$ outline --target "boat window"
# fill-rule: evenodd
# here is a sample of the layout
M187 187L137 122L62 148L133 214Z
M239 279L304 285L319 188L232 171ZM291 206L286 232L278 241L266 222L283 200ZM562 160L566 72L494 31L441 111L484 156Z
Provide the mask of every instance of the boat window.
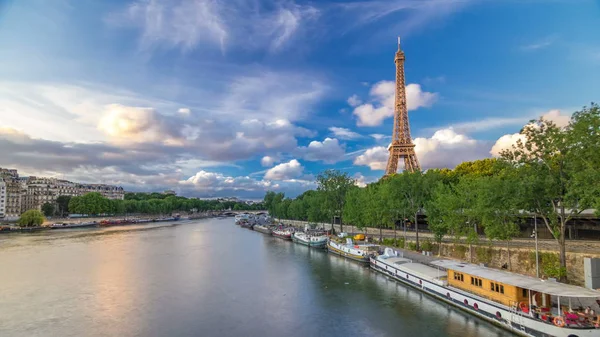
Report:
M528 297L527 294L527 290L526 289L522 289L522 296L524 297Z
M477 286L478 287L482 287L482 280L478 278L472 277L471 278L471 285Z
M504 286L497 283L491 283L491 290L499 293L504 294Z
M492 282L490 283L491 287L490 286L491 291L494 291L495 289L495 283Z
M454 279L458 281L464 282L464 275L460 273L454 272Z

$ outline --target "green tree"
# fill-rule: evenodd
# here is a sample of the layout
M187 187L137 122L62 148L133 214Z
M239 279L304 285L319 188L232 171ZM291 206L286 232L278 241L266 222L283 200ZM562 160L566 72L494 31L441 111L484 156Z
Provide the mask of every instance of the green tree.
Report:
M462 237L466 237L468 244L476 243L478 239L477 229L481 224L482 214L478 207L478 202L481 192L481 177L463 176L456 183L448 185L438 183L431 199L428 203L428 218L431 227L440 233L448 233L458 238Z
M397 174L390 177L390 190L388 198L396 201L393 205L394 208L401 209L414 218L416 237L416 249L419 250L419 221L418 217L430 199L433 189L441 178L438 172L433 172L424 174L420 171L414 172L405 171L400 174Z
M518 223L521 217L520 210L520 206L514 195L519 193L519 182L514 172L505 172L495 176L481 178L480 183L480 191L478 195L477 205L473 205L480 214L481 221L487 238L491 240L500 240L506 242L509 269L511 269L509 242L521 232Z
M45 220L44 216L40 211L36 210L28 210L22 214L18 221L18 225L22 227L31 227L40 226Z
M350 177L347 173L343 173L337 170L326 170L317 176L317 191L323 193L324 199L323 207L326 211L332 220L332 225L335 216L340 216L340 221L341 231L343 231L343 225L342 212L344 207L347 191L355 184L355 180Z
M320 222L327 221L328 216L322 207L324 200L324 195L317 191L311 190L305 192L302 196L303 201L306 206L306 214L308 221L313 222Z
M62 195L57 197L56 202L58 210L58 214L63 217L68 213L69 209L69 204L71 197L71 196L66 195Z
M582 152L573 149L583 145L574 143L573 140L581 137L572 137L575 131L570 127L563 128L558 126L552 121L542 118L532 121L519 132L523 138L509 149L502 152L502 158L519 170L520 191L516 196L523 208L533 213L543 221L559 245L560 267L566 271L566 263L565 234L568 221L585 209L589 207L590 198L581 198L580 193L581 189L574 178L577 174L577 170L581 167L581 159L576 156ZM567 280L565 275L561 280Z
M81 196L78 196L70 198L68 206L68 209L71 214L85 214L84 205Z
M306 205L303 199L299 197L293 200L292 200L290 205L289 206L288 211L288 215L291 219L300 220L306 220L307 218L307 214Z
M41 208L44 215L47 217L53 216L55 212L55 205L50 203L44 203Z
M365 220L365 202L367 190L358 186L354 186L349 189L346 196L346 202L344 206L343 212L343 216L347 224L353 225L359 228L359 229L363 229L367 224Z
M573 172L572 176L574 193L579 197L581 205L590 206L596 209L598 215L600 215L600 184L591 182L600 182L600 105L592 103L590 107L585 107L580 111L574 113L571 120L568 141L571 147L571 157L575 159L572 163L573 167Z

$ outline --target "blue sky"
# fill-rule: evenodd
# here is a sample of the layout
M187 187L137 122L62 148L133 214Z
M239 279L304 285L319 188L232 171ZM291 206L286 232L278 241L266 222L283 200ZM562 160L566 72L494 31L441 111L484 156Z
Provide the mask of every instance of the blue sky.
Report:
M47 175L78 181L118 184L130 190L159 190L170 188L191 196L234 195L260 199L266 190L282 191L291 197L314 186L314 176L327 167L347 171L361 184L379 179L383 173L391 130L396 36L401 35L406 58L407 93L412 134L422 167L452 167L463 161L490 157L519 138L518 131L529 119L543 115L563 125L573 111L597 99L600 77L600 3L592 0L388 0L384 1L198 0L133 0L129 1L55 0L0 0L0 166L17 168L25 175Z

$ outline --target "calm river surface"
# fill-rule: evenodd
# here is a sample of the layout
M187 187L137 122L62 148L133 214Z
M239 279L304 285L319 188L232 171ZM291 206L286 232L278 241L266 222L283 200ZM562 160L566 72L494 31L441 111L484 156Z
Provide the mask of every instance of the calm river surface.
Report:
M502 330L460 312L355 263L331 255L235 226L231 218L181 222L175 225L168 224L90 229L59 230L35 234L0 235L0 336L281 336L461 336L513 336Z

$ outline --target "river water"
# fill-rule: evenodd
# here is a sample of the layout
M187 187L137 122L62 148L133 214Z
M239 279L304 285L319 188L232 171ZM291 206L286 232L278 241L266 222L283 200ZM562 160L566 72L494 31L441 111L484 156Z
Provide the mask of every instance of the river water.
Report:
M76 229L49 231L34 234L0 235L0 336L245 336L303 336L512 336L511 334L461 312L358 264L332 255L235 226L230 218L179 222L175 224L146 225L95 229Z

